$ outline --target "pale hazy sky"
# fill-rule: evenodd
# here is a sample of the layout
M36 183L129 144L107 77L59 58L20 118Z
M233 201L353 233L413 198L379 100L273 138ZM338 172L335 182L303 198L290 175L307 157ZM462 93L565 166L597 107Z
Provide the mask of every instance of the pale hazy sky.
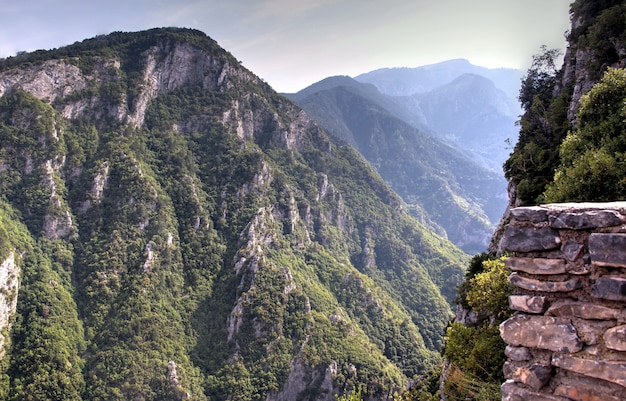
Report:
M527 69L534 53L544 44L551 48L565 46L564 34L569 27L569 0L147 0L0 0L0 57L12 56L18 51L29 51L55 48L98 35L118 31L132 31L169 26L196 28L209 35L253 72L281 92L294 92L330 75L356 75L385 67L415 67L455 58L465 58L474 64L489 67L507 67Z

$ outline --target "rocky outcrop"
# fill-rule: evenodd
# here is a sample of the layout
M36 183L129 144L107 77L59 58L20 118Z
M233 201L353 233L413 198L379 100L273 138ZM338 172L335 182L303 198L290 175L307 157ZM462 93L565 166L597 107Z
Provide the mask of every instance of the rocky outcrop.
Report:
M502 387L502 400L519 400L524 399L560 401L619 400L626 398L626 280L623 270L626 265L626 203L560 204L514 208L510 212L511 219L500 242L500 251L511 254L505 263L512 271L510 282L517 288L509 300L510 307L518 313L500 325L501 336L507 344L504 372L508 380Z
M10 328L11 318L14 314L16 310L19 284L19 268L16 263L15 253L13 250L0 265L0 358L4 357L5 351L4 346L6 340L3 333L8 332Z

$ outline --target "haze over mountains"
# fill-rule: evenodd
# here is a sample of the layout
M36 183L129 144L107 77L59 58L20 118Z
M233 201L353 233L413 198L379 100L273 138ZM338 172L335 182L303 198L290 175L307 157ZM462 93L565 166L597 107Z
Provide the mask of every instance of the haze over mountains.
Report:
M475 66L464 60L451 60L442 63L416 68L392 68L377 70L352 78L345 76L330 77L288 96L302 107L331 133L357 148L409 205L413 215L470 253L483 251L506 205L506 186L501 167L509 154L509 143L515 143L517 134L515 123L521 111L516 98L521 72L513 69L491 69Z

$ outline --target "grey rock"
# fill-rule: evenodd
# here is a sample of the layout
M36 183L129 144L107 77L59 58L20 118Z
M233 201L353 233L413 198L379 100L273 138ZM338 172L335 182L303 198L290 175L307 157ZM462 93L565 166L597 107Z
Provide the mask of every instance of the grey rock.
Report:
M531 207L519 207L511 209L511 215L515 220L522 221L528 221L534 223L548 222L548 218L547 209L543 208L539 206L533 206Z
M552 358L552 365L560 368L586 376L595 378L618 384L626 388L626 361L616 361L598 360L576 357L570 355L554 354Z
M574 243L567 243L562 246L561 250L566 258L570 261L574 261L578 259L584 247L582 244Z
M504 235L500 245L504 251L517 252L527 252L551 250L560 247L561 241L558 232L550 227L520 227L509 225L505 228Z
M592 233L589 238L589 250L592 262L597 265L606 266L626 267L626 234L613 233Z
M511 257L506 259L505 263L508 268L514 271L520 271L532 274L543 275L558 274L562 274L566 272L566 262L562 259L534 258L516 257Z
M601 211L594 210L590 211L566 213L561 213L552 219L550 219L550 226L559 229L566 229L581 230L616 226L622 223L622 217L618 212L611 210L603 210Z
M511 379L518 383L522 383L537 391L544 387L551 377L553 368L550 366L546 366L534 364L528 365L520 365L510 362L505 362L503 369L504 376L508 379Z
M520 314L513 317L500 324L499 328L502 339L509 345L545 349L557 352L564 352L573 353L582 350L582 343L579 338L575 328L569 320L560 318L544 316L532 316Z
M516 287L531 291L554 293L561 292L570 292L583 287L583 282L579 277L575 277L565 281L545 281L523 277L516 273L512 273L509 278L509 282Z
M512 380L507 380L501 387L502 397L502 401L530 401L528 400L537 401L571 401L570 399L546 394L541 394L527 389Z
M608 329L604 334L604 341L607 348L619 351L626 351L626 325L621 325Z
M525 347L521 347L508 345L505 348L505 354L510 360L519 362L523 361L527 361L532 359L532 355L529 349Z
M587 302L580 302L569 300L560 300L552 304L546 314L561 317L575 317L592 320L611 320L626 321L626 310L610 308L608 307Z
M596 298L618 301L626 301L626 278L618 276L605 276L600 278L591 286L591 295Z
M541 314L545 312L548 306L548 302L546 296L515 295L510 295L509 298L509 306L512 310L524 312L534 314Z

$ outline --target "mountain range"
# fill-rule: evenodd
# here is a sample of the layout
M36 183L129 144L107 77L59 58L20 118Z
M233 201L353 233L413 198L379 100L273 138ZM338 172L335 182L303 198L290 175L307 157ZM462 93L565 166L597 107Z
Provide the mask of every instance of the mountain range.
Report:
M46 399L63 400L330 400L360 386L367 398L381 398L405 387L409 380L439 366L444 329L451 318L456 288L463 278L468 255L410 215L408 206L353 146L330 135L296 104L277 93L201 31L169 28L132 33L117 32L53 50L32 52L0 61L0 398L10 400ZM454 169L470 170L451 148L415 130L380 107L372 110L371 123L398 131L397 139L385 139L384 146L393 151L414 140L427 151L448 155ZM458 185L445 176L432 197L447 203L446 189ZM358 99L346 103L366 108Z
M403 199L413 215L436 232L447 237L469 254L486 250L491 235L507 204L506 185L502 172L502 165L508 156L508 144L516 140L516 119L520 109L510 87L519 83L520 71L509 69L492 70L472 65L465 60L452 60L444 63L411 69L403 68L378 70L352 78L345 76L329 77L294 94L286 94L332 134L356 148Z

